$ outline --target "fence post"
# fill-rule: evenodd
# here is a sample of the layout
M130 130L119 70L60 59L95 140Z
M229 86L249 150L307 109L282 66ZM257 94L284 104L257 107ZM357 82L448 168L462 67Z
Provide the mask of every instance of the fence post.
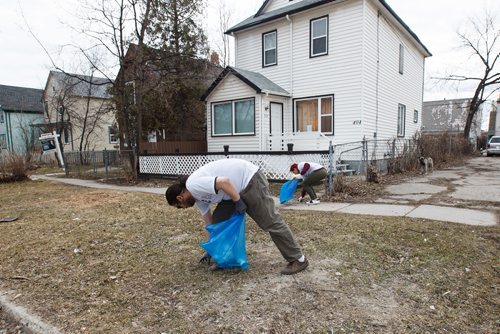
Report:
M334 149L332 143L332 141L330 141L329 144L329 170L328 174L329 178L328 183L329 181L329 196L335 195L334 194L333 176L334 166Z
M108 175L108 152L105 147L103 153L103 157L105 168L105 176L107 179Z
M97 173L96 166L96 161L95 152L93 148L92 153L92 159L93 165L94 177Z
M362 142L362 169L365 175L366 181L368 181L368 150L366 137L364 135Z

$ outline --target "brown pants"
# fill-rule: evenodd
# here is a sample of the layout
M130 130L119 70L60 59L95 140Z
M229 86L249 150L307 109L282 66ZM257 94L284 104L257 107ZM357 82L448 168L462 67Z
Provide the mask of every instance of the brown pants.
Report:
M257 224L261 229L269 233L273 241L285 259L289 262L299 259L303 254L289 227L283 220L276 208L275 203L269 192L268 182L263 173L259 170L252 178L246 188L239 194L247 206L247 213ZM234 202L230 200L219 202L212 215L213 223L217 223L226 220L231 217L235 209Z

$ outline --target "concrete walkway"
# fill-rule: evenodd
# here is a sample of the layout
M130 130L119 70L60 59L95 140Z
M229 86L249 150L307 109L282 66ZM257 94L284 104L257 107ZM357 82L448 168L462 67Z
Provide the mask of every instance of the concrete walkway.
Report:
M376 203L365 203L367 204L326 202L311 206L303 203L292 202L280 205L279 200L275 198L276 203L281 209L302 211L301 210L334 212L352 214L419 218L480 226L493 226L500 223L496 211L500 210L500 159L494 160L485 160L494 158L482 158L471 159L466 166L442 171L437 171L429 175L416 178L400 184L387 187L387 195L376 200ZM60 178L48 175L36 175L31 178L55 181L73 185L95 188L128 191L136 191L163 195L166 188L156 188L133 186L122 186L102 183L90 180ZM498 201L498 207L494 204L490 207L479 207L467 208L456 200L478 201L484 199L485 192L493 202ZM448 187L431 184L438 179L445 179L455 183L455 191L448 193ZM435 203L432 197L441 193L441 203ZM473 170L480 169L481 173ZM484 172L490 170L490 174ZM454 207L460 204L460 208Z

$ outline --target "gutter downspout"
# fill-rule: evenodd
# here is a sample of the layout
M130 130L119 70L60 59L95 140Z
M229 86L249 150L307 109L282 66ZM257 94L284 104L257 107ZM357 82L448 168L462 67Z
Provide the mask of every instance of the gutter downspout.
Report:
M12 134L11 132L12 130L10 113L6 112L4 113L5 117L6 133L7 149L8 151L13 152Z
M290 99L289 104L291 113L292 121L293 119L293 102L292 104L293 98L294 88L293 63L293 22L287 13L286 18L286 19L289 23L289 27L290 49ZM286 133L285 129L282 129L283 133ZM291 132L292 134L294 130L292 127ZM293 120L292 123L293 125Z

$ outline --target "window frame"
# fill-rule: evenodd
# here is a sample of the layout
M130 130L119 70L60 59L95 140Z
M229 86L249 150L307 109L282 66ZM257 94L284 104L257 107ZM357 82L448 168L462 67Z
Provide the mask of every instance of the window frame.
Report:
M0 149L7 149L7 138L6 134L0 134Z
M211 137L222 137L245 136L256 136L256 110L255 97L251 97L249 98L244 98L233 100L220 101L211 103ZM243 102L246 101L253 101L253 132L236 133L236 121L235 114L236 110L235 105L239 102ZM231 103L231 133L215 134L214 110L216 105L228 104Z
M108 138L109 144L117 144L119 139L118 138L118 131L115 132L117 133L112 133L111 130L115 128L112 126L108 126ZM114 136L116 137L116 140L112 141L114 140L111 139L113 135Z
M400 74L404 74L404 47L402 43L400 43L399 46L399 72Z
M335 103L334 94L326 94L328 95L313 96L309 97L299 98L293 99L293 133L304 133L308 131L298 131L297 127L298 125L298 121L297 102L304 101L313 100L317 100L317 111L318 115L317 116L318 126L319 130L314 132L318 132L323 134L327 136L335 136ZM324 116L331 116L332 120L331 122L331 126L332 132L323 132L321 128L321 118ZM327 98L331 99L331 114L326 115L321 114L321 108L322 104L321 103L322 99L327 99Z
M329 15L323 15L325 16L318 17L310 20L309 33L309 57L312 58L328 55L329 51ZM326 35L319 37L314 38L313 35L313 23L321 20L325 20L326 24ZM313 53L314 39L318 39L319 38L325 38L326 49L324 52L316 54Z
M4 114L3 111L0 111L0 123L4 123L5 122L4 118Z
M398 106L397 128L397 136L400 137L405 137L406 109L406 105L399 103Z
M277 29L274 30L270 31L269 31L262 34L262 67L264 68L278 65L278 44L277 33ZM270 34L274 34L275 42L275 48L274 46L275 54L275 62L273 63L266 63L266 51L273 50L271 49L265 49L265 37Z

